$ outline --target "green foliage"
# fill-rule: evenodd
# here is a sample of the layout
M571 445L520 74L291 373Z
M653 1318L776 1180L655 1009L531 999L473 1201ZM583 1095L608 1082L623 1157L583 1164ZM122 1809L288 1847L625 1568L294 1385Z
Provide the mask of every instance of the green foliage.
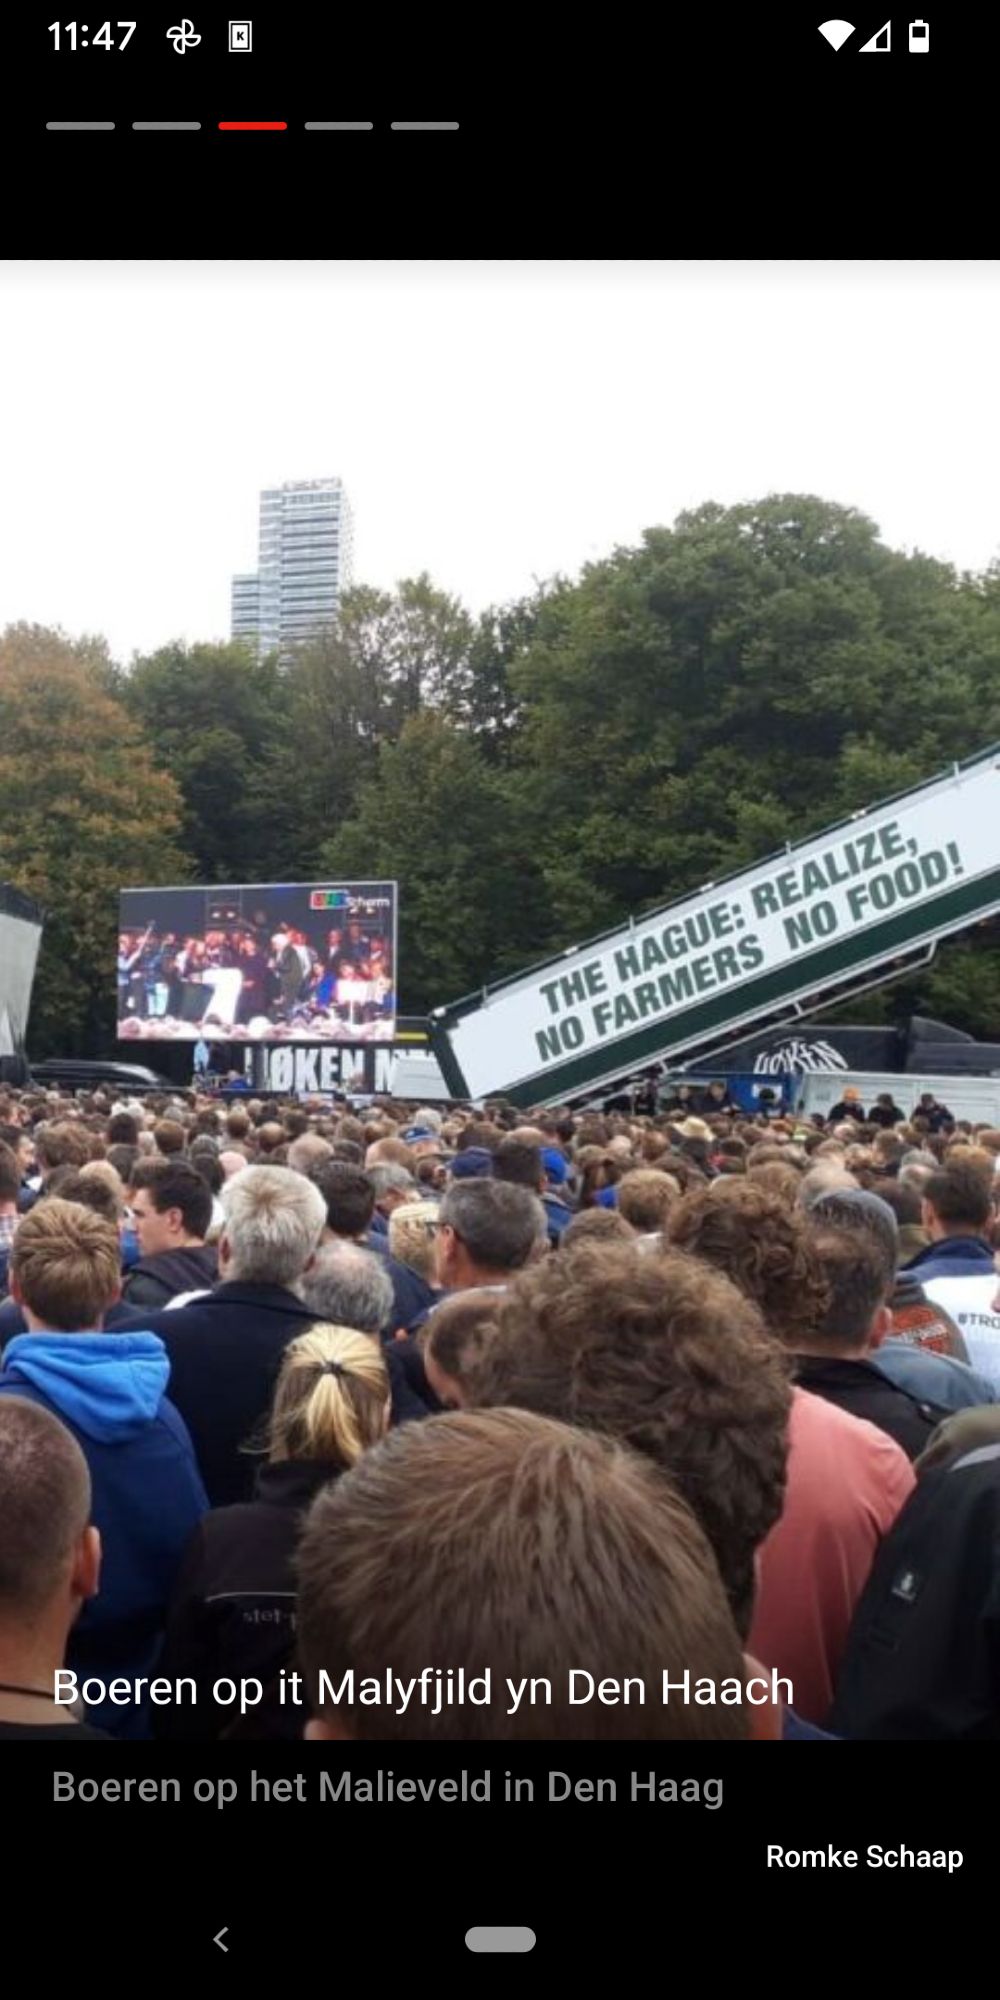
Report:
M811 498L792 495L726 510L708 505L585 571L577 586L560 588L541 608L533 642L510 670L523 713L514 766L521 808L534 828L555 917L554 946L576 935L589 907L601 924L686 891L934 772L1000 735L1000 590L960 579L945 565L891 551L864 515Z
M983 1040L1000 1041L1000 943L997 923L982 926L968 939L955 942L937 955L916 1004L924 1011Z
M168 646L121 672L102 644L17 627L1 651L0 868L61 911L63 881L78 885L94 918L73 936L52 916L31 1035L35 1048L99 1032L118 884L180 877L216 881L309 879L327 872L394 877L401 883L401 984L407 1010L431 1008L684 893L897 792L1000 738L1000 562L979 578L888 547L862 512L798 494L727 508L709 503L587 567L577 581L558 579L477 618L423 575L386 592L365 587L346 593L335 625L289 659L256 661L238 645ZM921 1009L1000 1040L999 953L993 930L942 950L928 972L856 1003L862 1019Z
M458 732L445 718L427 709L407 722L397 743L382 748L376 778L362 789L355 812L323 850L320 862L327 873L399 881L401 1004L404 1012L422 1012L536 956L545 932L542 884L530 852L512 824L503 786L471 738Z
M32 1004L31 1047L33 1054L92 1054L113 1037L118 896L121 885L183 880L188 864L177 844L182 802L176 780L155 768L135 722L107 691L106 657L87 642L77 648L58 633L20 624L0 637L0 875L36 898L47 915Z
M159 766L173 775L184 801L182 840L193 858L198 879L222 883L261 879L272 872L273 842L266 807L267 776L277 759L286 728L280 671L272 658L259 663L241 644L183 646L177 642L135 661L121 688L124 701L145 735Z

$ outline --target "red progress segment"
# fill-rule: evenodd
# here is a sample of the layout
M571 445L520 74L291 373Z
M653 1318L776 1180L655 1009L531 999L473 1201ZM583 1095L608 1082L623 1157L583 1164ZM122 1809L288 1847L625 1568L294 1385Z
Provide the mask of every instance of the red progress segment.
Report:
M239 122L220 122L218 129L222 131L283 131L287 129L287 123L283 121L262 122L258 121L243 121Z

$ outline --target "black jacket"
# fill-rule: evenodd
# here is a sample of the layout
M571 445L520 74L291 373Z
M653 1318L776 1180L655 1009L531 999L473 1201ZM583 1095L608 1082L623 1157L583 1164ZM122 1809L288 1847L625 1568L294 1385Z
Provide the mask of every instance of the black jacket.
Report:
M796 1375L801 1387L834 1403L849 1415L867 1420L883 1430L898 1443L911 1460L915 1459L929 1442L936 1425L948 1413L943 1409L919 1400L889 1380L871 1361L807 1355L797 1356Z
M131 1313L121 1324L156 1333L164 1340L172 1367L168 1395L187 1423L210 1504L215 1508L252 1499L256 1462L244 1448L262 1433L287 1344L316 1321L318 1315L285 1288L226 1281L204 1298L173 1310ZM383 1350L389 1371L395 1423L429 1414L404 1380L389 1343Z
M338 1475L328 1463L289 1460L259 1467L255 1500L211 1511L202 1519L188 1546L171 1601L164 1647L155 1672L171 1679L190 1676L195 1682L198 1699L153 1710L155 1735L170 1739L214 1739L230 1729L240 1709L213 1703L212 1686L219 1677L257 1678L265 1689L264 1700L249 1712L248 1734L300 1739L309 1710L279 1696L280 1670L292 1667L295 1636L295 1592L294 1555L306 1509L320 1488Z
M411 1335L403 1339L382 1343L388 1361L388 1351L391 1347L393 1362L415 1397L426 1407L427 1414L438 1414L446 1408L434 1391L427 1377L423 1357L423 1347L415 1336Z
M123 1283L123 1301L131 1308L146 1306L156 1309L165 1306L175 1297L189 1291L212 1289L217 1279L217 1252L214 1246L203 1244L183 1247L148 1258L141 1258L128 1270Z
M1000 1736L1000 1443L976 1449L945 1467L925 1472L881 1547L853 1621L829 1724L836 1736L907 1740L997 1740Z
M918 1103L914 1110L913 1116L927 1117L929 1130L932 1135L938 1134L954 1127L955 1121L954 1116L947 1107L936 1103L931 1110L922 1110Z

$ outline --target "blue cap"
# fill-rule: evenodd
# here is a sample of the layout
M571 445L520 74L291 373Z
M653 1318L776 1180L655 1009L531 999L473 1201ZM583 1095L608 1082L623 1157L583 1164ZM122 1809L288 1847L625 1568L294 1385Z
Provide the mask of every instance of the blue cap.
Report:
M450 1171L452 1178L493 1177L493 1156L487 1149L474 1147L456 1154L451 1162Z

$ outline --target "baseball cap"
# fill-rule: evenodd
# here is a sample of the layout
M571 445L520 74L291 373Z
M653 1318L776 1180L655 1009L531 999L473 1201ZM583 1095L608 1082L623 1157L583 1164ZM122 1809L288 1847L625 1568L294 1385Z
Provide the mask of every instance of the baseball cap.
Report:
M492 1177L493 1169L492 1154L485 1148L471 1147L455 1155L451 1162L450 1171L452 1178Z

